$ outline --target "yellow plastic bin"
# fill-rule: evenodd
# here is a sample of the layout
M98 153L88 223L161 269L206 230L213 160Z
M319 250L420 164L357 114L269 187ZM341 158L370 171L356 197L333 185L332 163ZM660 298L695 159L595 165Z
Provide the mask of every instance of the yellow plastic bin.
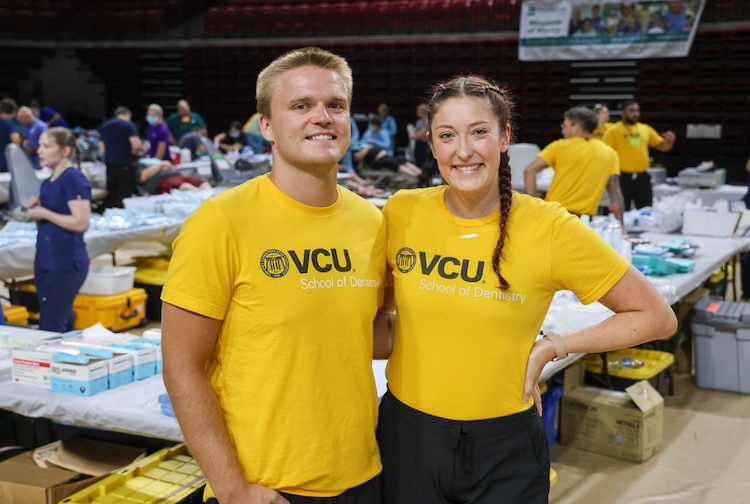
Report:
M135 273L134 280L134 286L145 290L147 294L146 311L147 318L152 321L161 321L161 311L162 303L160 298L166 278L167 272L166 268L154 267L138 267Z
M18 305L26 307L29 313L29 320L27 323L31 322L38 323L40 308L35 285L33 278L27 280L19 281L6 285L11 292L11 300L15 300Z
M30 315L29 311L25 306L13 305L3 305L2 309L7 323L9 324L24 325L28 325Z
M84 329L94 325L98 322L112 331L119 331L138 326L144 321L146 314L145 308L147 297L146 291L141 288L134 288L125 292L111 295L77 295L73 304L76 329Z
M187 502L191 495L199 491L205 484L205 478L184 443L160 450L128 466L59 502L59 504L105 504L124 503L133 504L144 503L179 504Z
M659 391L664 371L674 363L674 355L668 352L635 348L628 348L607 353L608 363L608 371L613 387L618 390L623 390L634 383L641 380L648 380L655 389ZM586 371L602 375L602 362L601 358L586 360Z

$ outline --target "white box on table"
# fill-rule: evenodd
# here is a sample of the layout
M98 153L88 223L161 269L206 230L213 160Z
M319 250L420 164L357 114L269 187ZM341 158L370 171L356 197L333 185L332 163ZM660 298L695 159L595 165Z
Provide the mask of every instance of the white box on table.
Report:
M133 288L136 268L131 266L92 266L89 270L86 280L79 290L79 294L90 295L111 295L125 292Z
M35 349L15 349L14 347L12 361L12 381L19 384L28 385L50 389L50 367L52 359L51 352Z
M155 375L156 371L156 353L154 348L136 344L121 343L108 345L103 348L115 352L125 352L129 354L133 357L133 376L134 380L140 380Z
M50 390L53 392L61 392L81 396L90 396L108 389L108 385L109 367L107 359L92 358L88 363L80 364L65 362L52 361L50 369Z
M730 237L734 235L743 213L734 211L719 211L711 209L700 210L686 209L683 214L682 234L687 235L715 236L720 237Z

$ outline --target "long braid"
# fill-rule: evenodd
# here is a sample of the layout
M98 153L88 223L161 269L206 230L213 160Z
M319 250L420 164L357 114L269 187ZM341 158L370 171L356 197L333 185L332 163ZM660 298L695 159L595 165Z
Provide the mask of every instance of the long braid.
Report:
M501 153L498 177L498 183L500 199L500 235L496 246L493 252L492 261L493 269L499 280L501 290L508 290L510 286L506 279L501 274L500 262L507 237L507 223L509 218L512 201L511 172L508 153Z

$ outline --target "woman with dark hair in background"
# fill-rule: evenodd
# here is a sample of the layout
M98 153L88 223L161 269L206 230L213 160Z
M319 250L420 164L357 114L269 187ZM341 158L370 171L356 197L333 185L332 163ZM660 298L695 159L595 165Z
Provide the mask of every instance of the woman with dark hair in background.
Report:
M83 236L89 225L91 210L91 185L82 172L73 165L80 162L81 154L77 146L75 137L68 128L54 127L41 134L38 152L41 165L48 167L53 171L52 175L42 183L39 196L31 197L26 204L28 215L37 222L38 232L34 269L36 290L40 305L39 329L57 332L66 332L74 329L73 302L88 273L89 259Z

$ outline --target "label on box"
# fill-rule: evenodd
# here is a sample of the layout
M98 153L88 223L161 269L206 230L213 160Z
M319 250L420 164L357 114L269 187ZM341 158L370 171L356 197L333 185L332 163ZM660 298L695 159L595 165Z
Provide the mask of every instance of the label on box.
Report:
M108 379L109 371L107 362L103 360L98 360L92 363L83 365L67 363L53 362L50 368L50 390L53 392L62 392L82 396L89 396L108 389Z
M43 352L34 350L13 350L12 365L12 381L16 383L46 388L50 389L50 374L51 354L47 352Z

